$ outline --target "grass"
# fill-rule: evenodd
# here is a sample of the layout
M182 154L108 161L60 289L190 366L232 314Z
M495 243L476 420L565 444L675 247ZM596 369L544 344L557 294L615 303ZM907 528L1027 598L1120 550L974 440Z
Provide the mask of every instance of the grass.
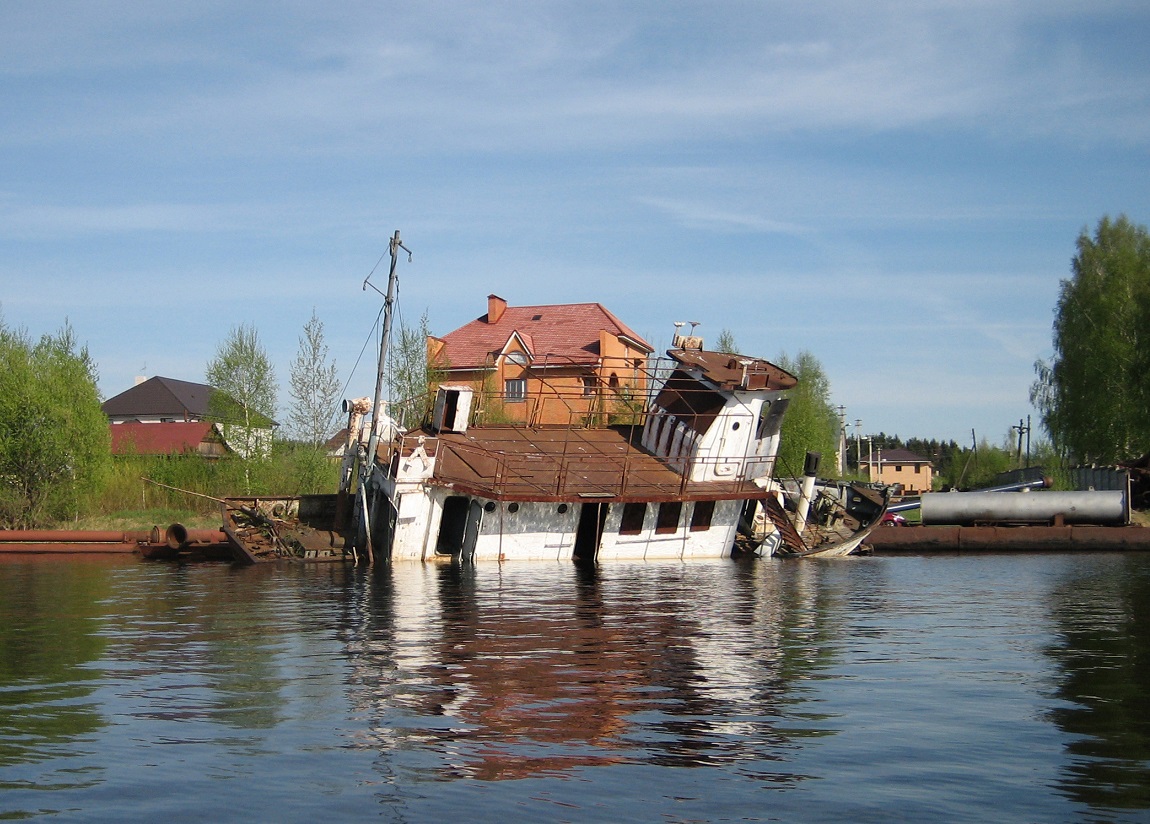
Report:
M223 522L218 514L212 515L188 510L157 508L155 509L127 510L104 514L94 515L59 525L60 529L93 530L97 531L116 530L133 531L148 530L155 526L165 528L174 523L179 523L191 529L218 529Z

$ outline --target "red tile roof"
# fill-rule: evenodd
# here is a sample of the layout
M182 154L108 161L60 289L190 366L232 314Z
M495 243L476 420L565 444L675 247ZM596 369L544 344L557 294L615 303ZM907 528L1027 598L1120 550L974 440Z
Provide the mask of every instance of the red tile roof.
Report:
M198 451L199 445L207 439L218 440L213 437L213 425L208 422L187 422L153 423L126 422L118 424L110 424L113 454L129 454L152 455L193 453Z
M497 322L489 323L485 315L442 337L448 364L454 369L476 368L488 365L491 354L500 352L514 332L518 332L526 344L534 361L539 362L595 364L599 357L599 334L603 329L612 335L626 337L638 348L650 353L654 349L598 302L534 306L507 306Z

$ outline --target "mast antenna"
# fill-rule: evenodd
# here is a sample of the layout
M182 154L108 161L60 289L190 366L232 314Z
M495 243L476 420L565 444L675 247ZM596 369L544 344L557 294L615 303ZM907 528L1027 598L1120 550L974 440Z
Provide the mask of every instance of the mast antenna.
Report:
M409 263L412 258L412 253L400 240L400 231L396 230L389 243L389 249L391 260L386 294L384 296L384 315L376 384L372 409L372 427L368 447L368 464L373 468L384 416L381 407L388 346L391 330L397 278L396 269L400 249L407 252ZM365 290L370 279L370 274L364 282ZM373 284L372 288L379 292Z

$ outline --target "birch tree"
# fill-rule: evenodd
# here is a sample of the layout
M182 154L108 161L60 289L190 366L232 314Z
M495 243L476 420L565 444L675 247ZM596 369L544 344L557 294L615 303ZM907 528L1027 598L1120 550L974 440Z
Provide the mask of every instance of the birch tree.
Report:
M272 419L276 412L278 388L275 372L254 326L241 325L232 329L204 370L206 381L216 390L210 402L210 413L219 420L224 428L226 441L244 458L265 458L270 456Z
M290 390L292 406L288 414L288 422L294 437L317 448L332 434L330 430L340 399L340 385L336 363L329 360L329 348L325 342L323 324L314 312L304 327L297 354L290 371Z

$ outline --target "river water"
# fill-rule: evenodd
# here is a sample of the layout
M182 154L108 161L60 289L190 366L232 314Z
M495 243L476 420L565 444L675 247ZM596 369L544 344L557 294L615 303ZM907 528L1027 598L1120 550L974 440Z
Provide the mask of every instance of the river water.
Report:
M1150 821L1150 554L1022 554L982 556L870 557L833 560L610 564L589 571L562 564L480 565L472 568L402 565L367 571L335 566L177 566L122 559L0 559L0 818L64 821L747 821L931 821L964 822Z

